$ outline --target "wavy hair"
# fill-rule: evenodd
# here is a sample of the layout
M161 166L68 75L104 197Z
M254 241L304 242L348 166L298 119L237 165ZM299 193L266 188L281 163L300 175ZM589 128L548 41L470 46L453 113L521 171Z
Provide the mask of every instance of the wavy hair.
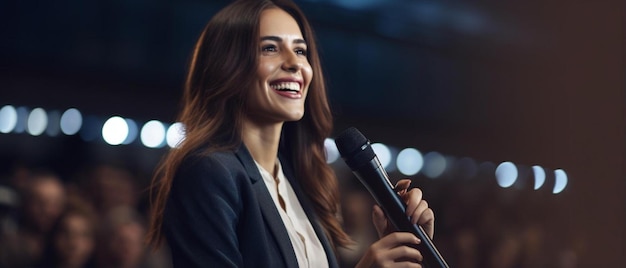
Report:
M245 101L250 89L254 87L259 55L259 23L261 14L264 10L277 7L285 11L293 17L299 25L308 48L307 57L314 73L305 104L305 112L302 120L284 123L281 141L281 152L291 156L297 177L313 204L314 209L333 247L348 245L351 240L343 230L337 217L339 210L339 192L336 176L325 160L324 141L332 132L332 116L327 99L325 83L315 40L312 29L301 10L291 0L239 0L229 5L216 14L205 27L195 45L188 69L178 121L184 123L186 136L177 149L170 150L157 169L152 184L150 198L152 206L150 227L148 234L148 242L155 246L159 245L163 239L161 231L165 206L171 187L173 178L183 159L201 149L206 153L223 150L233 150L242 143L242 124L245 112Z

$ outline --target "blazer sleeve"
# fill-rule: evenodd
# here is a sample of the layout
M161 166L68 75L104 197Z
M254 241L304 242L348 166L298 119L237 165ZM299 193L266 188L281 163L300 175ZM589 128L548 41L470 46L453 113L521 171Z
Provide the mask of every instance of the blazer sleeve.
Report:
M237 223L242 207L242 203L236 181L224 164L214 157L204 157L193 160L186 160L179 169L173 181L164 216L163 230L172 254L172 260L174 267L240 267L244 264L239 248L237 236Z

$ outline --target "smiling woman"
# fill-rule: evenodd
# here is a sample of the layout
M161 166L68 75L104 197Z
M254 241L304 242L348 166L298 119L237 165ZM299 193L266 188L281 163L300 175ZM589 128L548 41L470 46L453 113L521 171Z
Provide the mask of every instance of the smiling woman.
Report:
M152 202L153 208L149 239L156 247L165 239L171 250L174 265L180 267L338 267L335 250L352 243L337 218L339 199L338 183L330 166L326 163L324 142L331 132L332 122L322 70L312 30L299 8L289 0L241 0L233 3L216 14L202 32L193 52L183 96L183 106L178 119L185 127L185 139L166 156L154 177ZM413 234L393 232L380 208L374 207L374 222L382 238L371 246L357 266L364 267L398 265L420 268L421 254L412 245L420 242ZM417 189L407 191L409 184L404 181L397 189L407 203L407 214L413 222L422 224L432 238L435 217Z
M307 46L296 20L286 12L278 8L264 10L260 18L260 54L257 74L258 78L258 90L253 90L248 99L248 110L255 113L248 116L263 117L270 122L278 122L299 120L304 114L304 105L313 73L307 58Z

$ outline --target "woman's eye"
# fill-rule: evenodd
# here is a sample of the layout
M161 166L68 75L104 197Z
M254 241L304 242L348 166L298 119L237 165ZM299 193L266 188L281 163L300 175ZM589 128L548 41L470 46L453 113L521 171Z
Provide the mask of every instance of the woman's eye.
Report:
M307 54L307 50L305 49L296 49L295 52L297 54L306 56Z
M263 46L261 50L264 52L276 52L277 50L276 46L272 45L265 45L267 46Z

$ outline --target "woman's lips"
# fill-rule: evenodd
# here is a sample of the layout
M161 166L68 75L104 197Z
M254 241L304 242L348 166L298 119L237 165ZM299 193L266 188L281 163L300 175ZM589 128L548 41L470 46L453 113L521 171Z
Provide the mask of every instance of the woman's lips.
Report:
M289 79L278 79L280 80L275 80L270 83L270 87L278 94L284 97L293 99L297 99L302 98L301 90L302 88L302 84L300 81Z

